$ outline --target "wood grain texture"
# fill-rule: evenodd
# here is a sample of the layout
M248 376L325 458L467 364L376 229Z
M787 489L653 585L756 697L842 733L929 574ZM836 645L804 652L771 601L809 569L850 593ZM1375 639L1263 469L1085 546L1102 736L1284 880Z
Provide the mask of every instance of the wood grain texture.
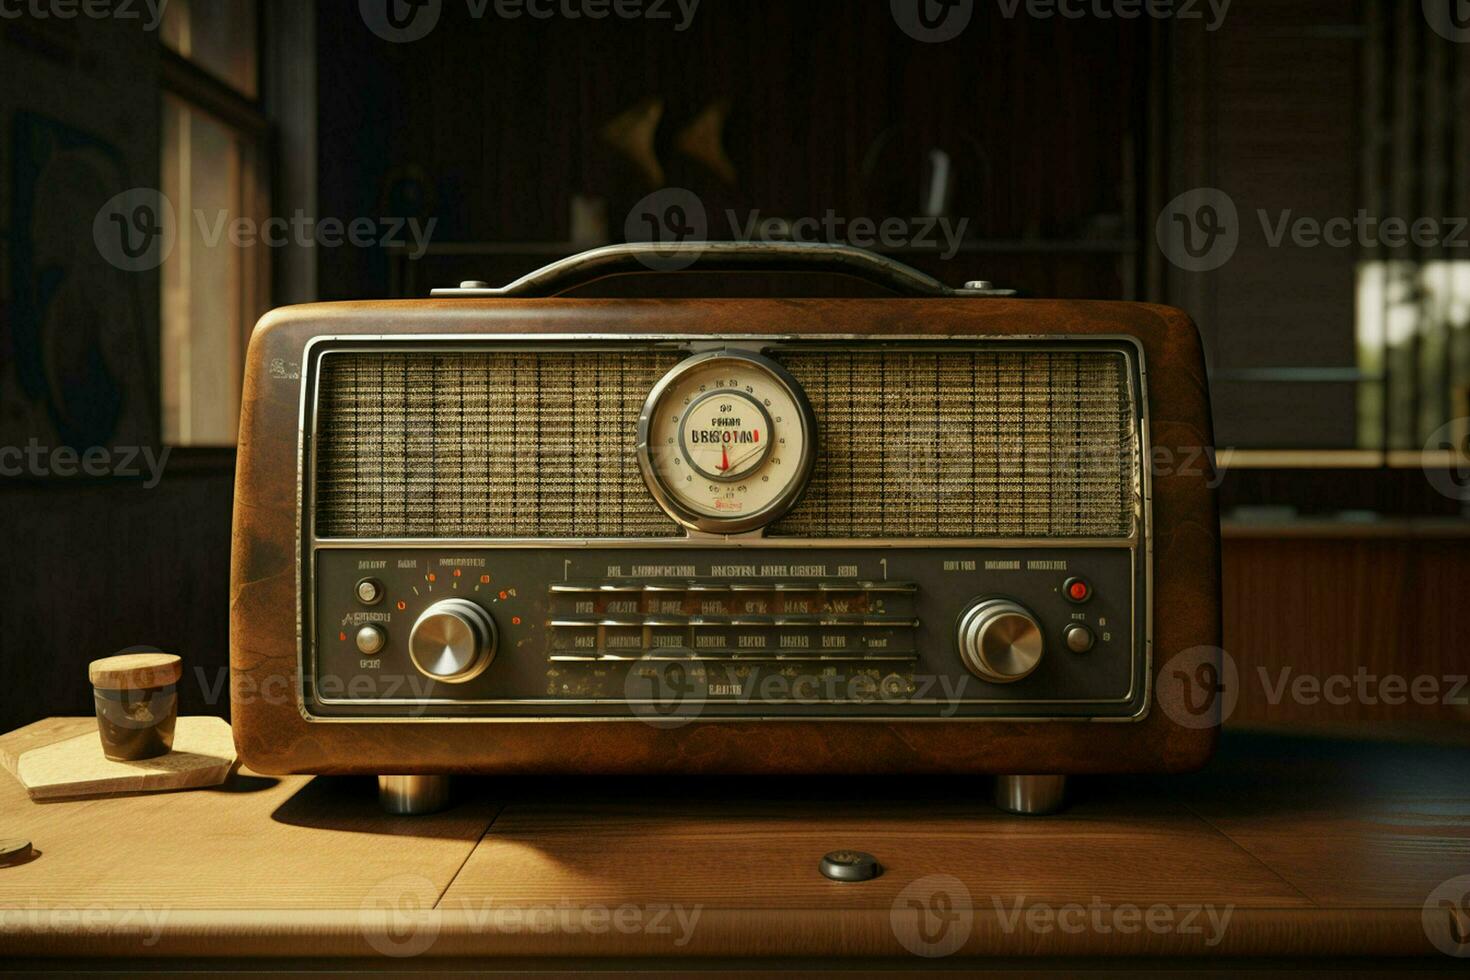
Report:
M1266 908L1306 908L1313 904L1256 859L1175 803L1144 815L1126 801L1107 800L1044 820L1005 815L986 804L937 801L921 808L924 818L916 821L915 808L882 803L749 804L727 798L687 804L670 800L651 811L645 803L609 800L509 803L440 902L442 908L477 907L486 902L515 906L673 902L722 909L890 909L909 885L931 876L952 875L964 883L976 909L1012 908L1018 902L1056 905L1096 898L1106 903L1165 904L1213 903ZM820 856L843 846L873 853L884 867L882 876L859 887L829 881L815 871Z
M1453 536L1440 538L1427 531L1388 538L1346 536L1227 538L1224 547L1224 646L1239 670L1240 698L1229 722L1239 724L1351 726L1362 723L1438 724L1470 730L1470 646L1464 638L1463 585L1470 577L1470 548Z
M96 732L96 717L82 717L60 716L40 720L0 736L0 765L12 773L20 756L24 752L83 734L89 731Z
M1212 773L1186 777L1183 796L1193 810L1319 905L1341 908L1420 907L1433 889L1451 877L1470 874L1470 788L1463 776L1470 768L1470 749L1463 745L1401 745L1265 736L1233 737L1251 751L1251 765L1222 767Z
M93 686L109 690L139 690L176 684L182 675L182 661L177 655L160 653L134 653L114 656L93 661L88 668L89 679Z
M391 818L380 813L367 780L241 777L222 790L41 805L29 803L13 780L0 776L0 807L6 834L32 837L40 857L0 873L0 957L482 957L912 957L893 909L951 879L968 930L954 957L1101 956L1433 956L1421 908L1438 883L1466 871L1464 845L1470 832L1470 795L1453 780L1464 771L1465 751L1233 735L1216 763L1194 776L1094 778L1077 780L1068 809L1054 817L1021 819L982 803L989 782L926 778L858 784L849 779L717 778L464 779L458 806L435 818ZM884 864L881 877L859 885L827 882L815 868L820 854L840 846L869 850ZM1066 928L1028 926L1016 913L1102 908L1104 919ZM1153 910L1178 926L1121 931L1112 916L1133 908Z
M438 815L410 820L392 818L379 809L374 785L365 780L313 782L305 778L270 779L242 770L222 786L177 793L127 795L104 799L36 803L29 800L23 787L9 775L0 776L0 805L5 835L30 837L40 857L0 874L0 909L104 907L147 911L164 917L178 910L274 910L275 919L289 921L279 910L344 908L356 911L384 880L409 874L443 891L495 814L494 802L472 799Z
M274 311L258 325L248 353L235 504L231 615L232 715L240 756L254 770L266 772L690 773L1133 772L1192 770L1209 758L1216 732L1178 725L1159 709L1137 724L827 722L694 723L675 732L629 723L311 723L299 709L296 625L297 474L300 382L271 375L270 363L301 364L305 343L318 335L555 333L650 334L808 334L1008 336L1061 334L1135 336L1145 349L1153 450L1195 460L1212 443L1205 372L1197 331L1184 314L1171 308L1127 303L1002 300L611 300L443 300L317 304ZM1161 466L1153 477L1155 669L1181 650L1219 644L1219 531L1215 500L1204 467Z
M12 761L5 755L5 767L22 783L31 799L38 801L143 792L177 791L217 785L225 781L237 760L229 723L213 716L177 718L171 751L156 758L118 762L105 757L96 727L91 731L25 750Z

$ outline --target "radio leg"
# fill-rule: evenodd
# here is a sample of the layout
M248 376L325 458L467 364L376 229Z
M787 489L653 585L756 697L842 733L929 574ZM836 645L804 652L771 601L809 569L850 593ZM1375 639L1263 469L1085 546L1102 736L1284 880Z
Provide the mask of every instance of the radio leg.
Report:
M1066 777L1062 775L1001 775L996 778L994 802L997 807L1010 812L1029 815L1040 815L1054 812L1063 805Z
M380 804L384 810L393 815L425 815L444 809L449 803L449 777L445 775L379 775L378 782Z

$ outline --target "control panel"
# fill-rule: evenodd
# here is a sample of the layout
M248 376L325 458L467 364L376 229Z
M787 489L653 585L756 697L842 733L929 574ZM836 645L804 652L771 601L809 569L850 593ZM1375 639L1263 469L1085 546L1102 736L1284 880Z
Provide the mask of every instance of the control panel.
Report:
M641 717L660 722L692 717L1138 718L1147 706L1148 655L1146 581L1130 547L915 548L487 547L466 550L331 546L314 553L308 642L303 649L303 697L312 717Z

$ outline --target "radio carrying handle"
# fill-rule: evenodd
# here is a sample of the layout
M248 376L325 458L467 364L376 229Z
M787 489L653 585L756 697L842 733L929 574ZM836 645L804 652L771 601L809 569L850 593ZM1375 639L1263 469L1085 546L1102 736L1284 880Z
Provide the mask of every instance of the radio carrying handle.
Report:
M949 287L928 275L893 259L849 245L795 242L690 242L630 243L600 247L560 259L499 288L480 281L462 283L460 287L433 289L430 295L437 298L547 298L603 278L633 274L667 273L688 269L699 272L795 272L846 275L885 287L904 297L942 297L1003 298L1017 295L1016 290L995 288L989 281L973 281L960 288Z

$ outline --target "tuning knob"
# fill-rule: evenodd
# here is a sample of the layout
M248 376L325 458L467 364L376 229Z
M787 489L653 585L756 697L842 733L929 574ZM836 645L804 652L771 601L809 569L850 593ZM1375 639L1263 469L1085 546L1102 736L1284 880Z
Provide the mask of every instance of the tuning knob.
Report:
M493 619L476 603L463 599L448 599L433 603L416 621L409 636L409 652L414 664L423 674L437 681L460 683L471 680L485 669L494 658L497 639L497 630Z
M958 643L962 659L971 671L985 680L997 683L1009 683L1021 680L1034 671L1040 663L1044 648L1042 634L1037 620L1026 608L1010 600L993 598L977 601L959 618Z

